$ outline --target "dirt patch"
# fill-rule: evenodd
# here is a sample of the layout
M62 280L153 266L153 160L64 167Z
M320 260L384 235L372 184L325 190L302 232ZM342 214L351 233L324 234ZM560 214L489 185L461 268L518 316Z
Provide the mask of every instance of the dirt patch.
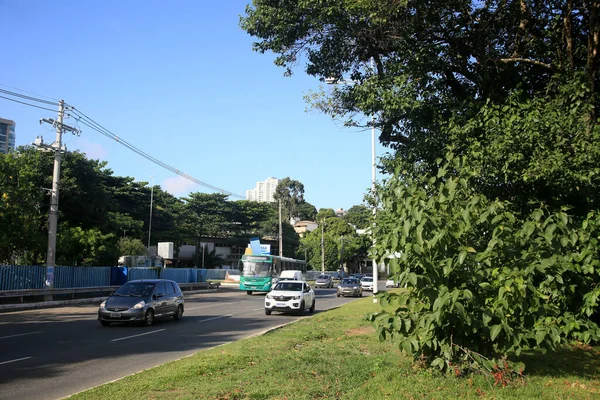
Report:
M345 331L345 333L347 336L368 335L373 334L375 333L375 329L373 327L369 326L365 326L363 327L355 328Z

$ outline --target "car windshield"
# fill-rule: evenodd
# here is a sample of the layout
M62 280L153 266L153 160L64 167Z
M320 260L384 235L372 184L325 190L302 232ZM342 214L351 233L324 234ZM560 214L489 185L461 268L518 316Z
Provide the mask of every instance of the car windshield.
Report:
M374 280L371 278L364 278L363 277L362 282L371 282Z
M342 282L342 284L355 285L359 282L355 279L343 279Z
M114 296L121 296L142 297L146 297L151 294L155 284L146 282L130 282L125 284L115 291Z
M321 275L316 279L325 280L329 279L329 276L327 275Z
M273 290L290 291L302 291L302 286L304 285L300 282L279 282L281 283L277 283Z

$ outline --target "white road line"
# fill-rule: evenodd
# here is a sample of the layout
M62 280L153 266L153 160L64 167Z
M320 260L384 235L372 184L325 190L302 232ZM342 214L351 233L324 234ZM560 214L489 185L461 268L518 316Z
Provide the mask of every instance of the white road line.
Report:
M205 322L207 321L219 319L229 317L235 315L233 314L229 314L227 315L226 315L210 318L198 321L199 322Z
M4 339L9 338L22 336L36 334L42 333L44 331L38 331L34 332L31 332L19 334L12 335L0 337L0 339Z
M119 338L111 340L111 342L119 341L141 336L147 335L159 332L166 330L167 329L159 329L161 330L157 330L149 332L136 335L129 336L121 338Z
M33 358L31 357L23 357L25 358L21 358L8 361L2 362L0 362L0 365L16 362L25 360Z
M252 311L257 311L265 309L263 308L265 307L260 307L262 308L259 308L251 310Z

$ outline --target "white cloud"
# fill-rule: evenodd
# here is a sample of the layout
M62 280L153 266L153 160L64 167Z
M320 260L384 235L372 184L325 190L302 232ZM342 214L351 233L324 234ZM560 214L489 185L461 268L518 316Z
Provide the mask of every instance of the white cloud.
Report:
M175 196L183 196L188 194L192 189L197 188L197 184L183 177L179 176L174 176L176 177L171 177L164 180L161 186L164 190L170 193Z
M98 159L102 161L107 159L108 152L102 145L80 138L77 143L81 151L85 153L88 159Z

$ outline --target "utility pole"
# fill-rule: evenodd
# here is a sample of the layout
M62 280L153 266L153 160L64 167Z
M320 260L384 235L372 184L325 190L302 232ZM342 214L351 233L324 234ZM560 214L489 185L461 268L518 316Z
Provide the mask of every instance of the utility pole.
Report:
M372 149L372 191L374 203L373 206L373 222L371 235L373 239L373 247L375 247L374 231L376 214L377 207L376 190L376 160L375 137L375 114L372 117L372 127L371 131L372 135L371 139ZM374 283L373 290L373 303L377 303L378 301L376 297L375 297L378 292L378 266L374 255L372 260L373 278ZM373 70L375 69L374 60L375 59L371 58L371 67Z
M283 258L283 245L282 226L282 206L281 199L279 199L279 256Z
M149 257L150 255L151 233L152 225L152 221L153 201L153 176L151 176L151 195L150 202L149 221L148 240L147 251Z
M322 259L322 272L324 275L325 271L325 257L324 238L324 218L322 218L322 225L321 223L322 229L321 241Z
M344 270L343 258L344 250L344 235L340 236L340 241L341 245L340 252L340 266L341 270Z
M56 129L56 137L55 142L51 145L45 145L42 138L37 138L34 144L42 151L54 151L54 156L53 178L52 182L48 229L48 242L46 264L46 273L45 288L53 288L55 261L56 257L55 253L56 245L58 214L60 173L62 157L62 152L67 150L62 146L62 137L63 131L67 131L77 135L81 132L77 129L63 124L64 114L64 100L60 100L57 120L46 118L40 119L40 124L43 122L51 124Z

